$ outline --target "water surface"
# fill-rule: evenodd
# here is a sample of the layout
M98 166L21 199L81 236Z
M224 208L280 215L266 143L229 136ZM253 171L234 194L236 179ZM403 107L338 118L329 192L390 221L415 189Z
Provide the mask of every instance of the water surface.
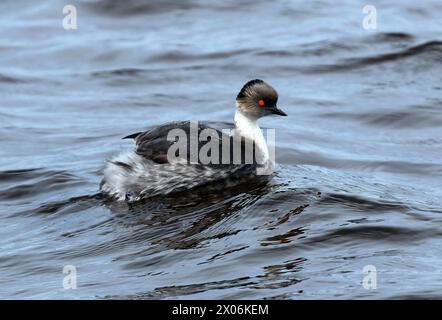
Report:
M78 9L78 30L63 30L62 1L8 1L0 3L0 250L0 298L62 299L111 298L164 299L289 299L441 298L442 278L441 228L442 168L442 32L440 1L404 1L392 4L387 1L372 1L378 12L377 30L362 29L364 1L271 1L226 1L210 4L205 1L71 1ZM97 194L105 159L134 145L120 138L153 125L175 120L232 121L235 96L245 81L261 77L279 90L280 106L290 117L263 119L263 126L276 129L277 176L268 185L249 185L214 193L163 197L132 205L108 201ZM377 268L377 290L364 290L362 269L369 264ZM78 289L63 290L63 266L77 267Z

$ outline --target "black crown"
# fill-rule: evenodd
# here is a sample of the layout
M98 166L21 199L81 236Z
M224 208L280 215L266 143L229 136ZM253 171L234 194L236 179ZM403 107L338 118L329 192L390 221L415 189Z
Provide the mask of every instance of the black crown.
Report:
M265 82L264 81L259 79L255 79L247 82L242 88L238 94L236 99L240 99L245 98L245 91L249 88L257 84L261 84Z

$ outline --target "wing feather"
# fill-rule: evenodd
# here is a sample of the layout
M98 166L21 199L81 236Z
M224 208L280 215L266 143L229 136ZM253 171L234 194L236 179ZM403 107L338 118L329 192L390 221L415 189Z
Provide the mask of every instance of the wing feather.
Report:
M130 138L135 139L136 147L136 153L148 159L157 163L168 163L167 154L170 147L176 142L167 140L168 133L173 129L180 129L184 131L188 138L187 153L186 155L180 155L188 161L186 162L190 162L190 159L199 159L199 157L192 157L191 152L199 152L200 148L208 142L198 140L198 148L195 150L191 150L189 140L195 137L190 137L190 121L181 121L177 122L172 122L159 126L153 128L144 132L138 132L124 137L128 139ZM217 144L219 159L218 164L208 164L211 166L232 166L232 164L222 164L222 151L223 153L222 143L223 139L230 139L229 143L230 147L229 151L232 155L234 144L238 142L230 136L226 136L222 131L206 124L207 123L198 122L198 138L202 130L209 128L215 130L218 135ZM238 166L251 165L255 167L256 163L250 164L245 164L245 146L246 140L242 138L240 147L241 153L241 164ZM253 144L253 152L255 152L255 147ZM255 157L252 158L255 162Z

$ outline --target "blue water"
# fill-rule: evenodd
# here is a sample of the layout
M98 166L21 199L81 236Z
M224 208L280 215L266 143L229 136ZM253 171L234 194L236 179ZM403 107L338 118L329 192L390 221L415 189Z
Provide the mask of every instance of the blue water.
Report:
M69 1L77 7L78 30L63 30L63 1L1 1L0 7L0 299L87 299L119 298L162 299L319 299L441 298L442 278L441 228L442 168L442 4L438 1L371 1L377 7L377 30L365 30L362 26L364 1L225 1L210 4L206 1ZM164 197L133 205L108 201L97 195L106 158L133 147L133 142L120 138L148 127L174 120L232 121L235 95L247 79L262 78L279 90L279 104L289 117L262 119L263 126L276 129L277 176L268 185L254 185L205 195ZM63 268L72 264L77 270L77 289L63 289ZM370 290L363 287L364 266L375 266L378 285Z

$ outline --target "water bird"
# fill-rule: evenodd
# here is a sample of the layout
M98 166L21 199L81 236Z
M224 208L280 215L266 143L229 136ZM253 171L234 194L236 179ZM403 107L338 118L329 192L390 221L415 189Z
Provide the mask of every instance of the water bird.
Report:
M237 94L234 121L234 129L228 132L214 127L204 122L176 121L157 126L143 132L138 132L127 136L122 139L134 139L136 146L135 150L118 154L107 161L100 189L105 195L119 200L134 201L161 194L168 194L200 187L218 189L223 188L245 181L251 177L270 175L274 167L274 154L269 153L269 149L261 129L257 123L260 118L271 115L288 116L285 112L278 108L278 92L263 80L255 79L246 83Z

